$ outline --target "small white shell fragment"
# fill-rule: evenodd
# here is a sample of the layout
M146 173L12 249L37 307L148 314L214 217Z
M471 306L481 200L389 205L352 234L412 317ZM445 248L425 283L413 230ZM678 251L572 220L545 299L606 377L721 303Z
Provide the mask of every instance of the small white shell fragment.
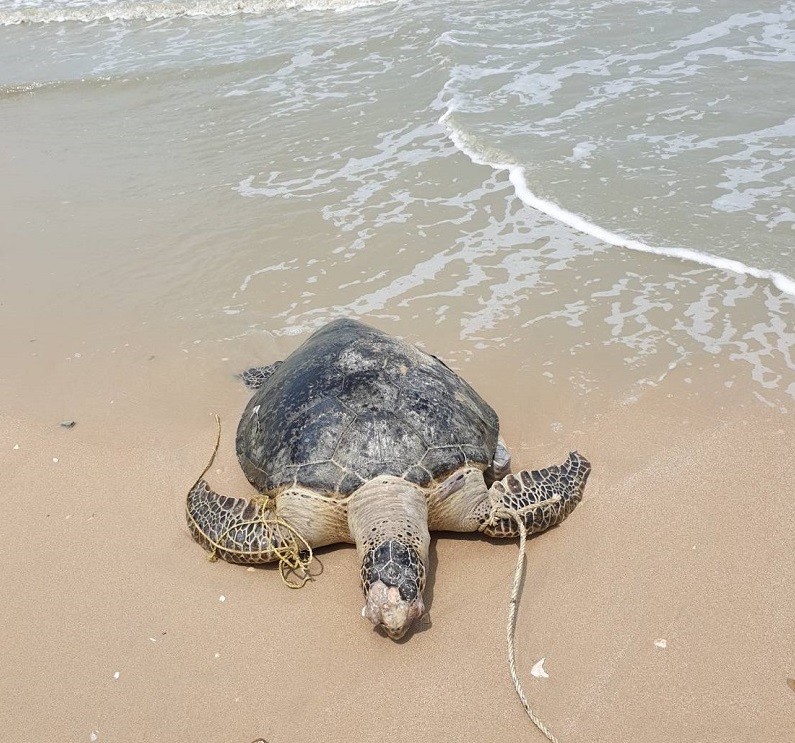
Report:
M13 450L19 450L19 444L15 444L13 448Z
M157 641L157 639L153 637L149 637L149 640L154 643L158 642Z
M255 572L255 568L253 567L248 567L247 570L249 572Z
M656 648L665 649L667 646L667 640L662 638L658 638L660 639L655 640L654 644Z
M120 677L120 673L119 671L115 671L113 675L114 680L118 680Z
M361 611L361 615L362 617L366 617L366 607L362 607Z
M220 653L216 652L214 655L214 656L216 659L220 657Z
M545 661L545 656L535 663L531 670L531 675L537 678L549 678L549 676L544 669L543 665Z
M225 595L220 595L219 598L219 602L225 602L226 598Z
M89 736L89 740L93 743L98 740L99 736L98 731L96 730L92 730Z
M52 459L53 463L58 463L59 461L60 460L56 457L53 457Z

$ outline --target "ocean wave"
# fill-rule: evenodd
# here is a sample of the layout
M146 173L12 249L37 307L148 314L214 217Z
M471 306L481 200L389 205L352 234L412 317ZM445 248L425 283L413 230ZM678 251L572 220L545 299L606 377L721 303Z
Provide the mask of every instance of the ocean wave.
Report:
M93 77L68 80L56 80L41 82L29 82L5 85L0 84L0 101L11 98L50 91L81 90L101 88L112 84L127 83L131 82L132 78L102 75Z
M0 10L0 26L69 22L88 23L98 21L160 20L184 17L214 17L236 15L259 15L280 10L326 11L344 11L362 7L378 6L390 3L396 0L180 0L145 2L138 0L123 0L118 2L77 5L32 6Z
M508 161L496 151L482 152L476 144L451 122L453 110L448 108L438 121L444 127L451 142L474 163L506 171L516 194L523 203L582 233L587 234L607 244L635 251L670 257L709 266L724 271L747 275L755 278L772 282L776 288L788 295L795 296L795 278L776 271L763 269L736 260L714 255L689 248L652 246L627 236L612 232L550 201L539 197L533 193L525 176L525 168L520 164Z

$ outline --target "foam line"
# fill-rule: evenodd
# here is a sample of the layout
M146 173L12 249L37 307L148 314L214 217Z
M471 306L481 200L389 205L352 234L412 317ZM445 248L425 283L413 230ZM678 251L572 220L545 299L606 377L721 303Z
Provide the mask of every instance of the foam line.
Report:
M155 2L140 2L136 0L122 0L118 2L103 4L91 4L71 7L67 5L27 7L13 10L0 10L0 25L38 24L64 22L79 22L88 23L100 20L105 21L158 20L185 17L208 17L244 14L261 15L274 11L296 9L300 10L341 11L362 7L382 5L396 0L179 0Z
M762 269L748 265L736 260L721 257L686 248L676 247L661 247L651 246L620 234L611 232L549 201L536 196L529 188L523 166L502 162L493 162L484 158L467 146L465 139L448 121L453 111L449 110L439 120L440 124L445 127L454 146L476 164L489 166L496 170L506 170L518 198L525 204L582 233L590 235L601 241L614 246L636 251L675 258L709 266L720 270L742 274L771 282L782 292L795 297L795 279L775 271Z

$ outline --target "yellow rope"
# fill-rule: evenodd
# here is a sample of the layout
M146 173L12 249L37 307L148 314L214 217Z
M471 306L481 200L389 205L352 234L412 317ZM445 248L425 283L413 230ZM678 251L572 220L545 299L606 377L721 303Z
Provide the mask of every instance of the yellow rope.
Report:
M493 500L489 523L493 524L499 519L509 518L516 522L519 532L519 551L508 608L507 637L508 663L515 690L529 718L551 743L558 743L557 738L532 710L519 680L516 668L514 638L519 599L519 594L524 565L527 531L524 521L522 517L532 511L560 501L561 496L554 496L518 509L510 509L498 504Z
M278 559L281 579L291 589L301 588L312 579L309 568L313 559L313 552L311 546L297 530L279 516L275 515L275 505L272 498L265 496L252 499L258 509L258 518L234 523L221 534L217 541L206 539L212 548L209 557L210 561L218 559L218 550L235 553L243 551L231 550L221 544L232 530L247 525L262 525L271 538L268 551ZM277 529L282 546L278 547L273 546L272 538ZM296 574L298 580L294 582L288 578L291 572ZM286 530L290 539L285 538L282 528ZM296 540L303 546L302 550Z
M235 554L246 555L251 553L226 547L221 543L233 529L249 525L262 525L266 532L271 537L278 532L279 541L283 546L278 547L270 546L269 550L279 561L279 570L282 581L291 589L301 588L313 578L309 570L313 557L313 551L306 539L292 526L276 514L275 499L268 496L259 496L250 500L257 505L258 514L256 519L237 522L228 527L216 540L212 540L199 526L188 511L189 518L211 547L208 560L217 561L219 551ZM213 451L207 464L195 482L192 489L198 484L212 465L220 445L221 425L219 417L216 413L217 435ZM296 574L298 580L294 582L289 579L290 572Z
M208 462L196 480L191 488L192 491L195 487L204 476L212 465L220 445L221 429L220 417L216 414L214 414L217 426L217 434L216 439L212 453Z

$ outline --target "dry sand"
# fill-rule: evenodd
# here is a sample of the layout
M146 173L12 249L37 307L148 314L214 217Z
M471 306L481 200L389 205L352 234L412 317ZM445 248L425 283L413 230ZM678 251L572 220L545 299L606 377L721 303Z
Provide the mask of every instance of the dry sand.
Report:
M225 425L220 456L209 477L222 493L250 493L233 457L233 433L248 393L231 377L258 339L225 363L208 351L163 355L144 334L112 354L65 355L61 346L4 369L3 413L0 419L0 469L3 473L2 570L3 673L0 677L4 741L201 741L205 743L348 741L542 741L514 695L504 658L506 607L517 545L446 534L433 540L428 623L400 644L381 637L359 615L362 599L353 547L321 550L322 575L302 590L288 591L274 571L210 562L188 534L183 517L184 496L208 457L214 434L211 412L220 412ZM595 467L583 502L562 526L531 540L516 639L520 673L532 705L563 743L695 741L781 743L793 740L795 717L793 614L795 534L791 416L755 402L752 390L697 391L673 376L632 404L560 405L561 434L550 436L544 405L536 406L532 387L514 393L516 379L482 365L467 369L466 376L498 410L517 466L542 466L563 460L570 445L588 455ZM549 679L535 679L528 671L543 656ZM20 334L11 345L17 360L29 341ZM78 420L72 430L58 425L65 417Z

